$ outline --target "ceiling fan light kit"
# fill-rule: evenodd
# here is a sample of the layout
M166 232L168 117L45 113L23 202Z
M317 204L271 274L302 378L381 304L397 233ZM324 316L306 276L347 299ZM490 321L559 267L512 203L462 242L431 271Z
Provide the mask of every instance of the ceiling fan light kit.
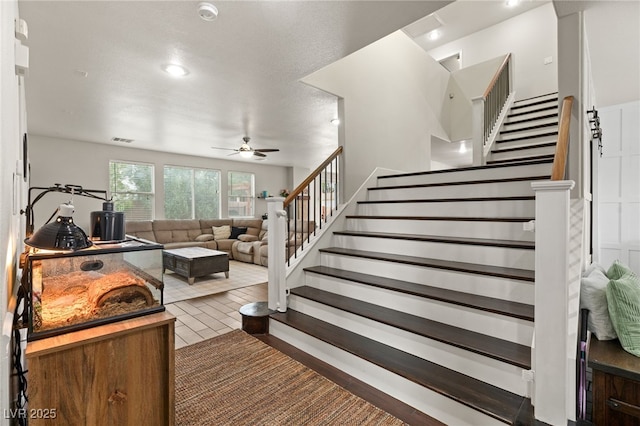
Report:
M265 152L278 152L280 149L263 148L265 149L254 149L249 145L250 139L249 137L245 136L241 145L238 149L234 149L221 147L210 147L213 149L229 150L234 151L231 155L240 154L241 157L247 159L253 157L257 160L263 160L267 158Z
M206 2L201 2L198 6L198 14L200 18L206 21L212 21L216 19L218 15L218 10L213 4Z

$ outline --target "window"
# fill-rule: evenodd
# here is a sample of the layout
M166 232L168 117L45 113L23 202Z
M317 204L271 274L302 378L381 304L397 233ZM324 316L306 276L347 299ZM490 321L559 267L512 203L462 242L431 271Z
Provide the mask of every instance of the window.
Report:
M228 217L254 217L254 174L243 172L228 172Z
M124 212L126 220L149 220L153 219L154 196L154 167L152 164L112 161L109 162L109 185L114 204L115 210Z
M191 168L172 166L164 166L164 211L166 219L215 219L220 217L220 172L216 170Z

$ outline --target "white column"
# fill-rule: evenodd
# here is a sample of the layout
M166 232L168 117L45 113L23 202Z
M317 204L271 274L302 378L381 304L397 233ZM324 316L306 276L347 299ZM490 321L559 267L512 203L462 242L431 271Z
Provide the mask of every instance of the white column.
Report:
M287 215L283 205L284 197L267 198L268 210L268 224L269 238L268 245L268 309L286 312L286 268L285 257L286 235L286 225Z
M531 184L536 196L535 229L535 311L534 380L533 402L536 420L555 425L567 424L567 413L576 407L567 406L572 403L566 398L575 386L575 382L571 380L570 368L576 368L567 363L569 313L568 308L570 217L570 191L574 186L574 181L544 181Z
M473 145L473 166L480 166L485 164L484 149L484 114L485 102L483 97L472 98L472 123Z

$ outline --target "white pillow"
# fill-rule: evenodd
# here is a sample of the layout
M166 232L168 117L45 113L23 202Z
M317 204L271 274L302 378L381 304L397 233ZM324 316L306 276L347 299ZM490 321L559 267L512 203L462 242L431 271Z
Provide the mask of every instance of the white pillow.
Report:
M228 225L217 226L219 227L213 226L212 229L215 241L216 240L228 239L230 237L231 233L231 227Z
M618 338L609 315L606 292L607 285L610 279L606 276L601 267L597 266L587 268L584 275L581 280L580 309L589 309L588 324L588 330L592 332L599 340L612 340Z

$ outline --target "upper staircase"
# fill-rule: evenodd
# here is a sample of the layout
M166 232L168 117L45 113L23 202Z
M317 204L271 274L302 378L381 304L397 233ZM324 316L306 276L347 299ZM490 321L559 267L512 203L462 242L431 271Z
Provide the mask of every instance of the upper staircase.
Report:
M531 368L534 325L535 236L528 225L535 218L535 197L530 183L550 179L558 127L556 94L516 102L485 166L379 176L376 185L367 188L367 198L357 202L355 214L346 215L343 228L332 232L331 243L319 248L318 264L304 268L304 278L298 282L286 282L290 290L287 311L271 314L270 333L331 365L448 425L526 424L532 420L529 375Z

